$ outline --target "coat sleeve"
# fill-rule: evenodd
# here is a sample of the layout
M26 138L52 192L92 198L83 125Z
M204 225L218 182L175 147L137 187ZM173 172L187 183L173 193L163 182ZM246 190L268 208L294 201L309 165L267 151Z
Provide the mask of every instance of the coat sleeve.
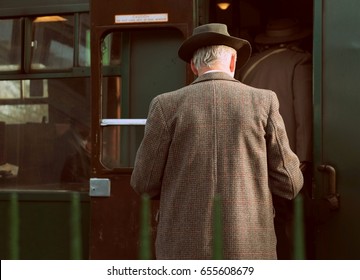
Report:
M267 152L269 179L269 186L272 192L273 193L281 197L288 199L294 199L303 186L303 177L300 168L300 163L298 158L295 153L291 150L287 136L284 123L279 111L279 103L275 93L270 91L270 107L266 129Z
M163 174L167 159L169 147L171 142L169 133L160 102L157 97L152 100L149 108L149 112L145 128L144 137L140 145L136 155L135 162L130 184L136 192L140 194L147 193L150 197L154 197L160 195Z

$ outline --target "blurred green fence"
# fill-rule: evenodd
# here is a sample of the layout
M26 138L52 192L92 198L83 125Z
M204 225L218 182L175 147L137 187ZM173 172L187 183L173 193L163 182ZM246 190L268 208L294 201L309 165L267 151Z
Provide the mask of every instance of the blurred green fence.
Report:
M81 218L81 206L79 193L75 192L71 194L70 214L69 225L70 233L70 259L81 259L83 258ZM10 193L9 208L9 259L20 259L21 252L20 241L21 233L20 229L21 225L19 204L17 192ZM141 201L140 234L139 259L146 260L151 259L153 254L152 250L151 221L151 200L147 195L143 195ZM295 200L294 205L295 220L294 223L294 259L305 259L305 249L303 205L303 199L300 193ZM214 209L213 232L214 236L213 241L213 259L219 260L223 258L222 226L221 209L221 197L217 195L214 199Z
M22 238L26 239L24 235L33 233L25 232L21 230L22 226L28 222L24 220L22 222L20 213L21 211L21 205L19 202L19 193L15 191L10 193L8 217L8 251L6 258L14 260L21 259L24 255L29 257L29 252L22 252L21 242ZM83 241L82 235L81 218L82 213L80 199L80 195L78 192L74 192L70 194L71 196L69 215L69 225L58 225L69 229L69 238L63 238L70 241L69 244L69 249L63 251L70 251L69 259L80 259L84 258L82 245ZM47 250L53 250L50 246ZM60 219L57 223L61 223ZM56 220L56 217L52 218ZM36 229L33 229L34 233ZM28 208L24 211L29 210Z

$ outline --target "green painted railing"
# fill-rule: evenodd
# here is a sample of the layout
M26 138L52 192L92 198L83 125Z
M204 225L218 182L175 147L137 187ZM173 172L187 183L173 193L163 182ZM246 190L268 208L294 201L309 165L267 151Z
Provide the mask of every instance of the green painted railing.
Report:
M71 259L82 259L82 244L81 221L81 205L79 193L73 192L71 198L70 221L70 245ZM149 196L145 195L141 198L140 235L140 239L139 258L143 260L148 260L152 258L151 220L151 202ZM9 259L20 259L20 213L18 197L18 193L14 192L10 194L9 211ZM295 220L294 225L294 259L305 259L305 243L304 232L305 227L304 222L303 198L300 193L295 200L294 205ZM214 200L213 239L213 259L219 260L223 258L222 214L221 207L221 197L216 195Z
M9 251L8 253L9 259L17 260L21 258L20 245L21 224L20 215L20 211L19 196L17 192L10 193L9 208L9 217L8 215L9 223L9 228L8 247ZM69 226L70 230L69 234L70 238L70 259L82 259L82 241L81 218L81 211L80 194L76 192L71 194L70 214L69 221Z
M82 244L81 223L81 211L80 194L76 192L73 192L71 198L71 205L70 226L70 236L71 244L70 242L71 259L77 260L82 259Z
M302 260L306 259L305 240L305 233L304 214L304 210L303 197L301 193L299 193L294 202L294 254L293 258L296 260Z
M222 225L222 218L221 203L221 199L220 195L216 195L214 199L214 210L213 231L213 259L218 260L224 259L223 258L223 246Z
M151 259L152 254L151 249L151 215L150 199L148 195L143 195L142 198L141 202L140 223L140 243L139 258L142 260L147 260Z
M15 260L19 259L20 253L19 241L20 235L20 231L19 210L18 193L14 192L10 194L9 217L9 259Z

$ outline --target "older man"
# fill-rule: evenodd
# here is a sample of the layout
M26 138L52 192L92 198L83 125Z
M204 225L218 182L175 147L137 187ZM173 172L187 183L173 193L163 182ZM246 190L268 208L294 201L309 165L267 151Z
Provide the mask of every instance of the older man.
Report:
M160 196L160 211L156 242L156 259L211 259L213 239L213 208L215 195L220 195L222 203L223 252L224 259L276 259L276 240L274 228L272 193L288 199L293 199L301 189L303 179L298 158L290 149L283 121L279 113L278 102L274 92L246 86L233 78L237 60L239 66L243 65L249 58L251 51L250 44L245 40L230 36L225 25L214 23L196 27L191 35L181 46L178 53L180 58L191 64L191 69L198 78L191 84L175 91L162 94L154 98L151 102L143 141L139 147L131 180L131 186L140 194L146 193L153 197Z

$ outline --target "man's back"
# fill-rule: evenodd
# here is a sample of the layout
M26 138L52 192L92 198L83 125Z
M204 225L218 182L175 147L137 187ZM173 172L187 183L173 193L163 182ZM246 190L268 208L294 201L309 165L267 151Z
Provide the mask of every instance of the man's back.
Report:
M151 105L143 144L139 148L136 167L131 182L137 192L147 192L154 196L161 194L160 203L160 216L156 246L158 259L208 259L212 257L212 215L214 194L219 194L222 200L224 251L224 259L276 259L276 240L273 225L273 211L271 191L292 200L301 188L302 180L298 158L290 151L282 119L278 112L276 95L272 92L248 87L223 73L209 73L200 77L191 85L174 92L164 94L155 98Z

